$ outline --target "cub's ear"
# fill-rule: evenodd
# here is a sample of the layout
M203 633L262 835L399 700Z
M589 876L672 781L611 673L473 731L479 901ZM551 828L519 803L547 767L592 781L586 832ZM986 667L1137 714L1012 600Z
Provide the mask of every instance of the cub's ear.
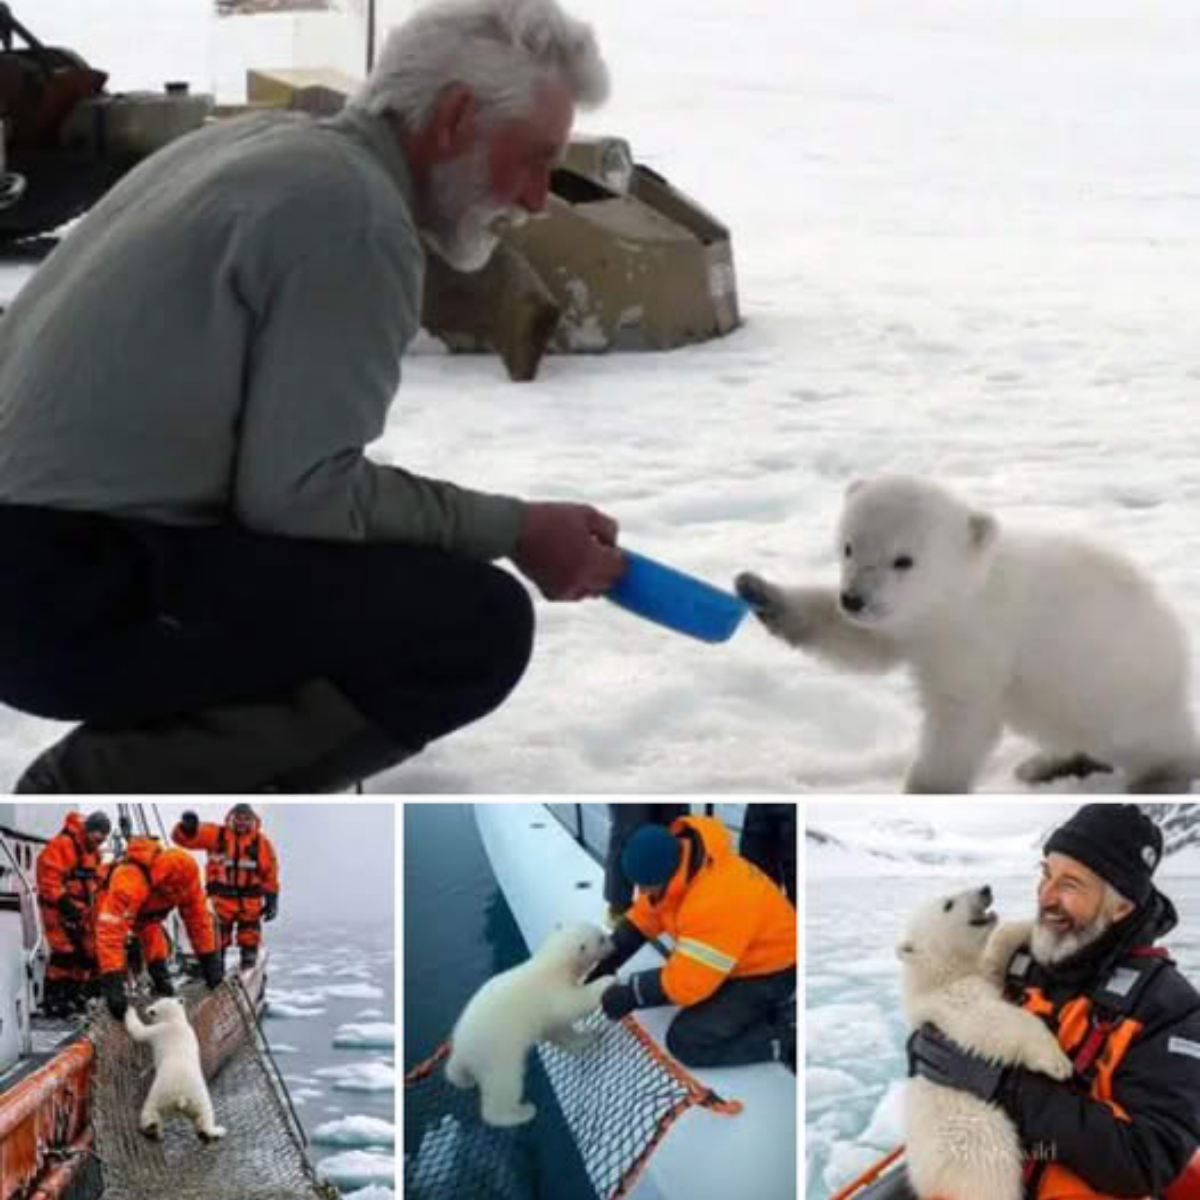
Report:
M895 950L896 957L903 962L916 956L916 949L914 944L910 941L906 941L896 945Z
M860 477L853 480L848 484L843 495L848 498L866 486L869 480Z
M992 543L997 535L999 527L996 518L988 513L976 511L970 514L968 518L968 526L970 541L973 548L983 549Z

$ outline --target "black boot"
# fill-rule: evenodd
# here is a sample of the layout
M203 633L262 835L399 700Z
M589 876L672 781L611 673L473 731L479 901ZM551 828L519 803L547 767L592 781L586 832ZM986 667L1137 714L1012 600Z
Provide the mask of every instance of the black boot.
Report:
M244 946L240 948L240 969L243 971L250 970L256 966L258 959L258 951L257 947L251 946Z
M54 1019L65 1019L74 1015L77 986L73 980L63 978L45 979L43 990L41 1009L44 1016Z
M225 706L166 718L128 729L100 729L84 722L31 763L14 788L18 794L51 793L165 794L333 791L411 755L359 713L327 680L313 680L299 688L287 700Z

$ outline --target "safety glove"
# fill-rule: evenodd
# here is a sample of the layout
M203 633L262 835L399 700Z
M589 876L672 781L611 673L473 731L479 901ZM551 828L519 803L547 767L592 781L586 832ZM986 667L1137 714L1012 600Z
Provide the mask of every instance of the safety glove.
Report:
M618 1021L625 1017L637 1007L637 1000L631 985L618 983L611 986L601 995L601 1006L605 1014L610 1020Z
M198 814L191 810L183 812L179 823L182 833L187 837L192 838L197 834L200 822Z
M662 968L654 968L630 976L627 982L613 984L601 995L601 1008L611 1020L619 1020L635 1009L662 1006L671 1002L664 991L661 980Z
M70 923L78 923L83 919L84 909L73 897L65 893L57 901L56 907L65 920Z
M147 972L151 980L153 990L156 995L168 997L175 995L175 990L169 974L169 969L166 960L158 960L147 965Z
M263 919L266 922L271 922L278 916L278 893L267 893L264 900Z
M1006 1080L1007 1068L961 1048L958 1044L949 1039L934 1025L926 1023L911 1034L907 1042L908 1076L919 1076L941 1086L967 1092L986 1102L999 1102L1002 1089Z
M616 927L611 937L612 949L584 978L583 983L588 984L601 977L613 974L646 943L647 938L631 921L623 918Z
M199 956L199 963L205 984L210 990L219 987L225 973L221 954L216 951Z
M124 974L121 970L102 975L100 981L101 992L110 1013L117 1021L123 1021L128 1007L128 1001L126 996Z

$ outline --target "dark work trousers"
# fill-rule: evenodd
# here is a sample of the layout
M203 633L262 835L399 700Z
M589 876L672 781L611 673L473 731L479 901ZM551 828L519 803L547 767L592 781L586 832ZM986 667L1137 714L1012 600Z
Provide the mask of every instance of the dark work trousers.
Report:
M787 1002L795 995L797 974L795 967L768 975L729 979L708 999L682 1010L667 1029L666 1048L685 1066L700 1067L733 1066L772 1061L776 1056L775 1044L783 1035L785 1025L794 1019L794 1011L789 1012Z
M604 895L606 903L615 908L622 909L628 908L632 902L634 886L624 875L620 866L620 857L626 843L634 830L644 824L653 823L665 826L691 810L689 804L637 804L613 803L608 805L610 820L609 839L606 853Z
M229 703L269 700L315 678L328 679L363 715L414 749L490 712L507 696L525 670L532 647L533 609L525 588L511 574L485 563L431 548L374 543L337 543L259 535L235 526L179 527L40 508L0 506L0 701L36 715L118 728Z
M762 804L747 804L740 844L740 854L757 866L783 889L794 907L797 903L796 886L797 823L795 803Z

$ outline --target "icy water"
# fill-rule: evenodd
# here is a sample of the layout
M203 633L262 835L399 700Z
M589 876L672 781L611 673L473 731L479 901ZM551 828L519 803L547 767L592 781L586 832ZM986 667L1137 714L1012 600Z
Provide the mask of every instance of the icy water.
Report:
M284 918L266 928L271 954L268 983L268 1007L263 1026L310 1143L310 1152L320 1171L346 1195L365 1200L382 1200L394 1186L394 1034L395 1008L394 985L395 939L393 920L366 916L362 922L286 923Z
M491 976L528 958L528 949L493 876L469 805L409 804L404 809L404 1072L422 1062L448 1037L456 1017L475 990ZM490 1140L503 1147L504 1158L495 1175L505 1200L592 1200L594 1193L540 1063L532 1056L526 1075L526 1096L540 1111L533 1123ZM406 1114L405 1153L416 1153L424 1128Z
M807 891L806 944L807 1063L806 1068L806 1200L823 1200L901 1141L900 1087L905 1074L904 1042L908 1032L900 1010L899 969L893 950L906 916L926 897L990 882L1001 917L1018 918L1032 913L1034 884L1029 876L1002 878L827 878L814 881ZM1162 880L1160 889L1176 903L1181 924L1163 941L1191 982L1200 985L1200 878Z

